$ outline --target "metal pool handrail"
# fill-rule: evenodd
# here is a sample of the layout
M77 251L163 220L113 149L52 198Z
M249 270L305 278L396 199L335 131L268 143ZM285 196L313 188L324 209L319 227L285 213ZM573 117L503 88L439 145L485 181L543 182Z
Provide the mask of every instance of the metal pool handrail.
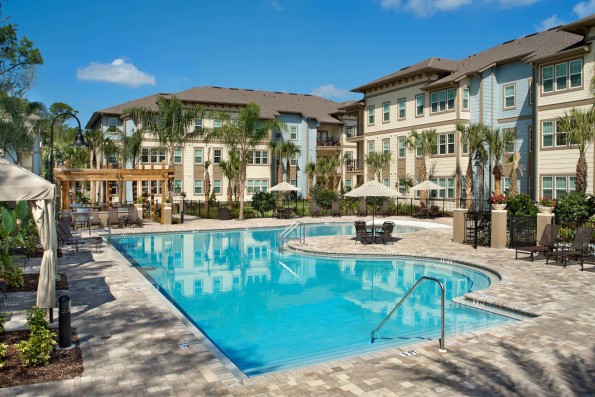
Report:
M286 240L290 239L288 236L292 231L299 227L299 233L296 239L300 241L300 245L305 243L305 226L302 222L296 221L287 228L279 235L278 242L278 251L282 251Z
M441 337L439 341L439 352L446 352L446 349L444 348L445 330L445 289L441 281L436 278L427 276L422 276L409 290L405 295L395 306L390 312L382 321L371 333L371 343L374 343L375 337L375 333L381 329L386 322L396 311L405 300L421 282L425 279L436 282L440 286L441 290Z

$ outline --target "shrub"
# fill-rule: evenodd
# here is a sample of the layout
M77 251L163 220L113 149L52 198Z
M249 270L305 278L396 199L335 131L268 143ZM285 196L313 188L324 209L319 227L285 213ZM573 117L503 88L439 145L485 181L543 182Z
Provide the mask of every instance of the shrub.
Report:
M524 194L520 194L516 195L508 196L506 201L508 213L509 215L522 216L536 216L537 212L537 208L532 199L530 195Z
M312 189L312 194L316 202L321 209L330 210L332 206L332 202L337 199L337 193L331 189L317 188Z
M0 313L0 334L4 333L5 329L4 328L4 324L6 320L7 316L5 313Z
M43 365L47 364L49 361L56 342L53 338L52 332L48 329L40 329L30 333L30 336L28 340L20 342L16 345L16 348L20 353L24 364L29 367Z
M498 194L490 197L490 202L493 204L505 204L507 201L507 197L504 195L506 194Z
M275 197L273 193L260 191L253 194L251 207L259 213L262 218L265 213L271 211L275 208L276 204ZM246 207L244 210L246 211Z
M0 344L0 369L2 369L5 365L5 358L7 354L7 346L4 344Z
M46 311L35 306L34 305L31 309L27 310L26 315L27 322L29 331L34 332L38 330L49 329L49 324L45 319Z
M571 192L569 193L565 193L560 196L554 211L562 223L566 224L577 223L582 223L588 220L592 214L590 204L585 193L579 192Z
M540 205L544 206L545 207L555 207L556 205L556 200L554 200L551 196L547 195L540 200Z

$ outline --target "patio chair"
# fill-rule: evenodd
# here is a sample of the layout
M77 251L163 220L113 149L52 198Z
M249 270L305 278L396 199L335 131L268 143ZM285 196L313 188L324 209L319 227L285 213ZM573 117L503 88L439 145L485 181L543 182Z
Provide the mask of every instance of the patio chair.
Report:
M103 224L100 218L99 219L98 209L94 208L90 208L89 211L89 227L98 226L100 229L103 228Z
M107 226L111 228L113 224L114 225L118 225L118 227L123 228L125 225L125 218L119 216L118 208L109 208L108 211L108 215Z
M359 207L357 211L357 216L367 216L367 207L366 200L365 198L361 198L359 203Z
M390 215L390 200L384 200L382 206L383 207L379 210L378 214L382 216L386 216Z
M131 225L135 225L142 228L143 224L142 219L138 217L138 215L137 211L135 207L128 207L128 215L126 219L126 225L130 226Z
M375 238L380 238L382 241L385 246L387 242L387 241L391 241L392 244L392 235L394 228L394 222L390 221L385 221L383 224L381 231L376 234Z
M373 242L374 236L373 232L369 230L366 226L366 225L365 221L356 221L354 222L355 226L356 236L355 243L356 245L358 241L361 241L365 246L366 242L371 243Z
M332 216L336 216L340 217L341 216L340 205L339 207L339 202L335 201L333 201L332 204Z
M589 253L589 247L594 228L590 227L578 227L574 238L570 245L570 249L566 250L562 249L555 251L545 252L546 264L549 264L549 260L552 259L563 263L565 268L569 259L572 259L578 262L580 260L582 270L583 267L584 259Z
M316 202L314 201L310 201L310 216L315 217L319 217L321 214Z
M557 237L560 227L560 225L547 224L540 239L539 240L539 244L531 246L516 247L515 259L519 259L518 256L519 253L529 254L533 263L535 254L540 252L544 253L552 251L557 239Z
M429 217L429 213L427 207L423 206L423 204L419 206L421 207L416 208L416 211L413 217L420 218L427 218Z
M84 238L74 237L69 231L65 230L64 226L60 222L56 222L56 230L59 242L61 242L63 247L65 244L68 248L74 246L76 251L78 252L79 247L88 243L95 244L97 250L101 244L101 239L96 237L90 238Z

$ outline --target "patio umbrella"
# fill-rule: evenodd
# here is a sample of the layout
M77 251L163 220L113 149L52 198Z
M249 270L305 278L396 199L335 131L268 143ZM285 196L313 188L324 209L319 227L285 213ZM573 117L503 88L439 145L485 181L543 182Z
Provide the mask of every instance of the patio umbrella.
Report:
M422 191L422 190L426 191L426 200L428 199L428 195L427 192L431 190L444 190L445 188L435 183L428 180L426 180L410 188L410 190L415 191ZM427 204L426 207L427 209Z
M350 197L404 197L404 195L396 190L386 186L383 184L375 180L371 180L359 187L354 189L344 195ZM375 205L373 208L373 220L372 224L374 227L375 211Z
M281 192L298 191L302 191L299 188L289 183L284 181L274 186L269 189L269 192ZM296 203L296 207L297 209L297 205Z

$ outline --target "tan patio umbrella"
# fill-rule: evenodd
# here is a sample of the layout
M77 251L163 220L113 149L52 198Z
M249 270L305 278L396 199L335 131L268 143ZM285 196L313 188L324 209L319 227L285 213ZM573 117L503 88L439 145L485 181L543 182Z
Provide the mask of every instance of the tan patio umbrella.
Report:
M269 189L269 192L283 192L296 191L300 191L302 190L293 185L289 183L284 181L276 185Z
M375 180L371 180L345 194L345 196L350 197L404 197L404 195L396 190L386 186L383 184ZM374 226L375 212L375 205L373 211L373 219L372 223Z
M435 183L428 180L426 180L410 188L410 190L415 191L426 191L426 198L425 196L426 201L428 200L428 196L427 192L433 190L444 190L445 188ZM421 206L421 201L420 204ZM427 204L426 207L427 209Z

